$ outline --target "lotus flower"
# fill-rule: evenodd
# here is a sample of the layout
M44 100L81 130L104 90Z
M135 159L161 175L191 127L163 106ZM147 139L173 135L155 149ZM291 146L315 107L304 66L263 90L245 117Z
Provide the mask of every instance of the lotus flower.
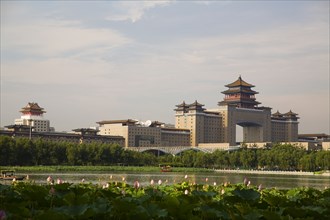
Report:
M221 191L221 195L222 195L226 192L225 191L223 188Z
M186 176L183 178L187 179L188 177L188 175L184 175Z
M252 181L248 181L247 186L250 186L251 182Z
M0 211L0 220L5 220L6 219L6 215L5 211L1 210Z
M136 180L134 183L134 188L137 189L140 187L140 183Z
M162 180L159 180L158 183L160 186L162 184Z
M12 182L16 182L16 178L13 178Z
M47 181L48 183L52 183L53 179L51 176L48 176Z
M105 184L101 187L104 189L109 188L109 183Z
M212 184L215 186L218 184L215 182Z
M125 177L122 177L122 181L124 182L125 181Z
M248 179L246 178L245 177L243 182L245 186L246 185L248 184Z
M185 195L188 195L189 191L186 189L184 192Z
M61 178L58 178L57 180L57 184L62 184L63 182Z
M83 184L85 181L84 177L81 181Z
M150 182L151 185L154 185L154 181L153 178Z
M205 181L208 182L208 178L205 178Z

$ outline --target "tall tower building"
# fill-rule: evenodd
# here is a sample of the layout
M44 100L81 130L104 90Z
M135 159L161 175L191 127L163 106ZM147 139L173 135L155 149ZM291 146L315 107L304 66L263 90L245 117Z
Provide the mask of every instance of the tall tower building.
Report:
M257 107L261 103L257 101L255 95L259 93L253 90L254 85L246 82L240 77L232 83L226 85L227 89L222 92L225 96L223 100L218 103L218 108L210 110L204 108L204 106L196 101L191 104L182 103L176 106L175 113L175 128L190 129L190 140L191 146L197 146L201 143L228 143L233 146L236 145L236 127L239 126L243 127L243 141L247 143L268 142L272 141L276 142L293 141L297 141L298 137L298 119L297 114L291 111L285 114L276 113L272 115L270 107Z
M254 85L248 83L243 80L242 79L240 75L239 78L234 82L227 85L225 86L229 88L227 90L222 92L225 96L224 100L218 103L220 106L223 105L233 105L239 108L248 108L253 109L258 106L257 105L262 103L256 101L255 94L259 93L251 89Z
M236 142L236 125L243 127L243 142L266 142L271 141L271 108L265 107L258 107L258 105L262 103L256 101L255 95L259 93L251 89L255 86L246 82L240 76L237 80L225 86L229 88L221 93L225 94L224 100L218 103L220 113L223 119L222 124L222 130L224 139L221 141L234 145Z
M20 112L22 113L22 115L20 119L15 119L15 124L20 125L25 125L33 127L34 131L37 132L47 132L51 131L50 124L49 120L47 120L43 118L43 114L47 112L43 110L45 108L41 108L38 104L33 102L29 102L26 106L22 108Z

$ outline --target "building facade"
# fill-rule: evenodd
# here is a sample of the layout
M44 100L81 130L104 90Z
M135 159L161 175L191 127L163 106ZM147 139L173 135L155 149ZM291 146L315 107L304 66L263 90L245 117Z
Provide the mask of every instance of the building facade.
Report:
M0 135L7 136L14 138L44 139L43 140L58 142L68 142L77 144L88 143L98 143L115 144L119 146L124 146L124 138L121 136L99 135L97 134L98 130L88 128L84 128L74 129L74 133L58 132L40 132L32 131L31 127L26 125L10 125L6 126L7 130L0 130Z
M150 147L173 146L190 146L190 134L189 130L181 129L169 128L163 127L163 123L157 122L158 121L153 122L149 121L145 122L140 122L136 120L129 119L125 120L112 120L96 122L99 124L100 135L115 135L122 136L125 140L125 147Z
M218 134L221 134L221 122L222 118L219 112L208 111L202 106L205 106L201 104L196 101L191 104L187 104L184 102L176 106L175 113L175 127L179 129L185 129L190 130L190 146L196 146L200 143L217 143L221 142L221 136Z
M276 113L272 115L270 107L257 107L261 103L257 101L255 95L259 93L253 90L254 85L247 83L240 76L236 81L225 86L228 89L222 92L225 96L223 100L218 103L218 109L205 109L204 106L196 101L191 104L182 103L176 106L175 113L175 124L176 128L185 129L189 129L191 134L190 141L191 146L195 146L202 145L206 143L229 143L231 146L236 145L236 125L243 127L243 142L253 143L260 142L275 142L298 141L298 119L297 114L292 112L291 110L287 113L280 116Z
M48 132L52 130L50 126L50 121L43 118L43 114L47 112L37 104L39 103L30 102L26 106L22 108L20 112L22 113L22 115L20 119L15 119L15 124L18 125L24 125L31 126L35 132Z

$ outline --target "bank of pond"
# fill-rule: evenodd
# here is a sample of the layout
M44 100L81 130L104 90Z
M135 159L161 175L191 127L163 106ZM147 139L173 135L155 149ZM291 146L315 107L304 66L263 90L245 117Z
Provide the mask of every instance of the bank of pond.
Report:
M182 219L277 219L330 219L330 188L320 190L313 188L302 187L290 189L264 188L262 184L254 185L246 177L241 183L233 184L227 182L221 183L206 181L202 185L190 181L187 174L182 182L170 184L160 180L152 179L149 183L142 185L138 180L129 185L125 179L118 181L111 181L100 184L87 183L83 181L75 184L65 182L61 179L54 179L50 176L41 184L37 184L32 181L25 181L21 182L15 181L7 185L0 184L0 219L45 219L49 220L56 219Z
M79 144L63 142L53 142L42 139L35 139L13 138L4 136L0 136L0 166L54 166L61 165L84 166L114 166L118 165L139 166L157 166L161 164L169 165L175 167L187 167L217 169L261 169L274 170L297 171L312 172L330 169L330 151L307 151L301 148L287 144L278 144L274 143L271 147L260 149L252 149L244 147L235 151L227 151L217 150L211 153L197 152L193 149L188 150L175 155L167 154L163 154L159 151L141 152L128 150L120 146L116 145L96 143L87 143Z

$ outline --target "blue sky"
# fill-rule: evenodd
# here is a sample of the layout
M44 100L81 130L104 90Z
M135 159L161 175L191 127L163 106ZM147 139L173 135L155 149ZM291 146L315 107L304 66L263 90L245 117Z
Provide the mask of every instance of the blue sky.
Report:
M144 120L156 120L168 123L174 123L174 106L184 100L188 103L197 100L208 108L215 108L223 98L224 85L231 83L241 75L244 80L256 86L255 90L259 92L256 97L262 106L267 106L284 113L291 109L300 115L300 133L329 133L329 1L120 1L1 1L1 126L13 124L15 118L20 118L19 110L29 102L37 102L48 112L44 115L58 131L69 131L74 128L96 126L96 121L129 118Z

